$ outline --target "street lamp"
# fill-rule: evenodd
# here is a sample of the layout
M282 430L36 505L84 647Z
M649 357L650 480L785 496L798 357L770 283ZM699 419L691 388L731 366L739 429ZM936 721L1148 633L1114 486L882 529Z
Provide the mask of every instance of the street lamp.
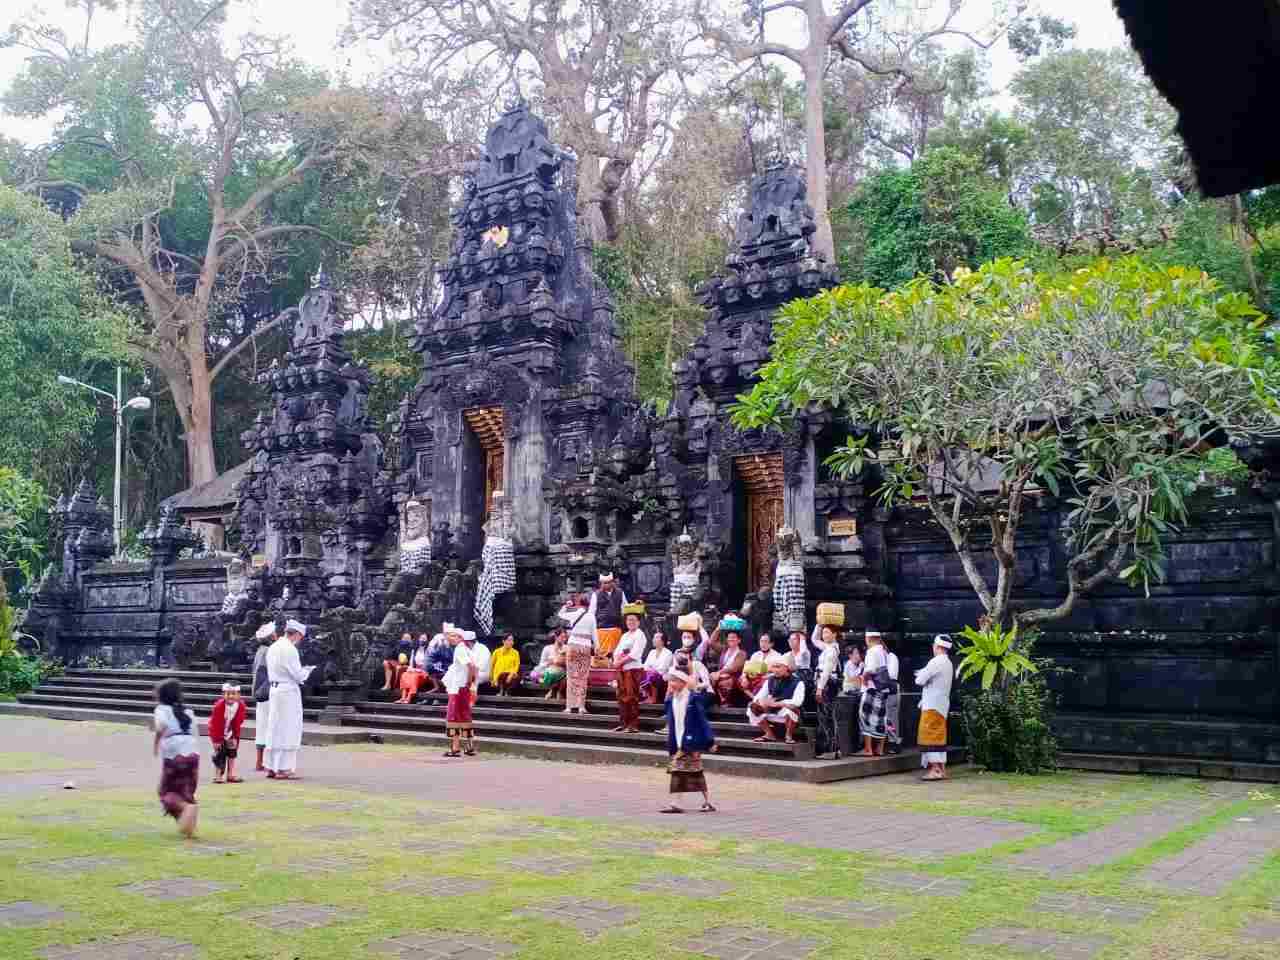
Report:
M151 408L151 399L141 396L135 397L123 403L123 367L117 366L117 387L115 396L107 392L84 382L59 374L56 378L59 383L68 386L76 386L84 388L106 397L112 403L116 421L115 465L113 511L113 532L115 556L118 560L121 553L121 544L123 520L121 502L123 413L127 410L145 411Z

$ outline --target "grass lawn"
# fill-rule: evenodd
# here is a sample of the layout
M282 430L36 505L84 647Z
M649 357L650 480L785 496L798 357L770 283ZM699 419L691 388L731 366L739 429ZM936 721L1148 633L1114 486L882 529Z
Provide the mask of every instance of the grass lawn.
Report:
M981 927L1016 926L1112 937L1097 958L1276 960L1280 944L1243 941L1236 933L1280 897L1280 857L1273 854L1216 898L1156 891L1134 882L1141 869L1239 817L1273 815L1280 790L1234 788L1221 794L1202 819L1104 866L1073 876L1035 876L1000 866L1008 855L1175 803L1213 798L1214 786L1186 780L1066 774L1030 780L962 772L954 782L926 795L897 778L815 788L723 778L714 781L722 811L763 803L786 818L788 799L818 800L847 808L849 833L875 830L877 809L934 813L941 832L951 815L982 815L1041 827L1028 839L937 862L913 860L910 837L902 837L901 860L824 850L818 835L812 847L700 837L697 817L672 818L671 831L482 809L468 810L379 792L324 789L314 784L213 786L207 760L200 792L204 810L199 841L186 844L160 815L150 782L131 789L46 794L34 809L30 797L0 795L0 902L28 900L74 912L74 918L28 927L0 927L0 959L28 960L48 947L125 935L162 934L199 946L202 958L338 960L379 956L370 948L386 938L435 931L470 931L517 944L519 959L693 957L679 947L709 927L766 928L819 942L814 957L889 960L960 960L1026 956L1004 948L966 944L967 935ZM640 911L638 918L589 938L568 926L512 911L558 897L594 898ZM1037 896L1064 892L1116 898L1156 908L1139 923L1121 924L1032 910ZM788 899L845 897L881 906L882 926L805 918L784 909ZM297 901L336 907L345 917L324 926L287 932L266 930L246 919L256 911ZM874 882L883 870L908 870L973 881L966 892L942 896L909 896ZM733 890L707 900L633 890L630 884L668 874L728 882ZM652 781L652 772L562 765L562 775L583 780ZM505 860L584 857L561 876L541 876ZM0 774L58 766L37 754L0 752ZM161 900L167 891L184 892L194 880L214 881L229 888L189 899ZM47 864L73 857L106 858L95 869L44 870ZM608 849L603 843L622 840L660 840L662 852ZM778 870L733 863L744 852L776 855ZM452 878L487 881L489 888L444 896ZM411 850L417 842L443 839L464 844L456 850ZM121 890L142 881L164 881L157 894Z

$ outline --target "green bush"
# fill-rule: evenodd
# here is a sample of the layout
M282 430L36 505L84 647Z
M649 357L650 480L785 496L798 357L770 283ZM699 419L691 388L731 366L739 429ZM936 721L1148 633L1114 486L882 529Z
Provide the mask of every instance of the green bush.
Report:
M1054 770L1056 766L1057 744L1050 727L1052 696L1041 675L1028 673L1006 687L974 691L965 698L962 714L972 761L990 771L1034 774Z
M16 610L0 600L0 699L7 699L19 694L28 692L36 687L44 677L60 675L63 668L59 662L37 656L28 656L18 649L14 633L17 617Z

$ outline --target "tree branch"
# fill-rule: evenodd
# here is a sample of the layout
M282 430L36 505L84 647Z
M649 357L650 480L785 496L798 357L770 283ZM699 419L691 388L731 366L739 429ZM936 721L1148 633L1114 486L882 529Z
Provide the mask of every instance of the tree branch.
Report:
M246 337L226 352L211 369L209 379L211 383L215 380L223 369L244 349L255 342L256 338L276 328L289 316L298 312L298 307L288 307L271 320L260 324Z

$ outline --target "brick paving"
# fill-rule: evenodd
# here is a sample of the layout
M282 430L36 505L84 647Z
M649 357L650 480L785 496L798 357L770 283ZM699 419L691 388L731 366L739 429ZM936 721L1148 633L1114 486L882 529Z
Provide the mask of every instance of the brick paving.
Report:
M1270 854L1280 849L1280 815L1270 815L1260 818L1242 818L1227 824L1181 851L1152 863L1139 877L1140 882L1164 889L1190 892L1208 896L1219 895L1235 880L1256 868Z
M784 855L773 855L752 852L736 854L730 862L736 866L749 869L772 870L811 871L817 868L815 861L795 859Z
M565 897L555 900L529 905L515 912L515 916L530 917L572 926L587 936L594 936L608 929L625 924L642 916L644 911L629 906L590 899Z
M764 930L744 931L740 926L707 929L696 939L681 944L679 949L723 960L773 960L778 957L785 957L789 960L798 960L813 953L820 944L817 939L797 937Z
M666 893L678 898L697 899L709 899L721 896L734 889L733 884L725 882L696 877L673 875L667 874L632 883L631 889L641 892Z
M146 936L94 941L76 945L48 947L38 952L36 956L49 960L179 960L198 957L198 949L192 944L161 936Z
M1254 919L1244 926L1239 933L1240 938L1246 940L1268 942L1274 941L1280 944L1280 912L1271 915Z
M967 892L973 884L972 880L903 871L884 870L870 873L864 878L867 885L873 888L886 887L906 893L945 896L956 896Z
M462 840L450 840L430 838L411 838L406 840L397 842L396 846L400 851L433 856L452 854L462 851L474 841Z
M53 860L29 862L26 866L48 872L75 876L83 872L117 868L124 866L129 862L124 859L115 857L103 857L82 856Z
M319 855L289 862L286 865L291 872L302 874L313 873L347 873L366 869L371 862L370 857L360 854L345 854L340 856L336 855Z
M1008 859L1005 864L1015 868L1051 872L1055 874L1075 874L1121 858L1195 822L1207 812L1203 804L1156 813L1149 813L1122 818L1098 830L1067 838L1052 844L1027 850Z
M1156 908L1152 905L1101 897L1094 897L1075 894L1048 894L1039 898L1033 905L1033 909L1039 912L1053 913L1124 924L1141 922L1154 913Z
M29 901L15 901L0 904L0 926L31 926L78 918L75 914L64 911L55 906Z
M357 914L344 911L337 907L303 902L290 902L271 908L242 915L241 919L252 924L276 931L293 931L320 927L357 918Z
M364 827L345 824L320 824L316 825L307 825L302 828L301 835L310 840L328 840L332 841L352 839L363 836L368 832Z
M511 955L519 949L518 945L480 936L461 934L447 935L434 931L392 938L369 945L369 950L376 954L407 960L483 960Z
M412 894L431 898L460 896L489 891L493 886L492 881L458 876L432 876L428 877L407 877L384 886L383 889L391 892Z
M251 852L249 847L243 845L200 842L186 845L182 848L183 852L202 856L216 857L242 855Z
M235 885L184 877L175 877L139 882L119 887L123 891L146 896L149 900L166 901L174 901L206 896L232 889Z
M1111 937L1098 935L1088 936L1019 927L996 927L976 931L967 938L966 943L983 946L997 946L1021 953L1050 957L1054 960L1089 960L1113 941Z
M517 870L547 876L561 876L581 871L593 865L596 861L589 857L577 856L541 856L537 857L517 858L502 861L502 865Z
M788 915L797 915L819 920L838 922L848 922L867 927L879 927L891 923L901 915L900 911L859 900L852 900L832 898L805 898L788 901L785 908Z

